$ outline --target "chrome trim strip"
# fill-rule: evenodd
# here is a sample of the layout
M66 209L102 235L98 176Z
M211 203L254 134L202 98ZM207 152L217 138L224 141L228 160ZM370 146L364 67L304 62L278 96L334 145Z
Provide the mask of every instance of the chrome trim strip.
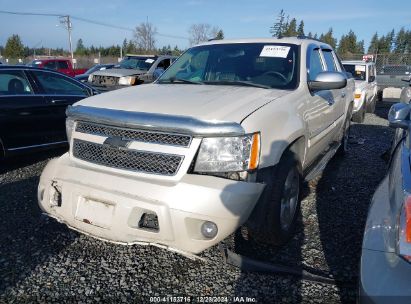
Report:
M69 142L65 141L58 141L60 142L55 142L43 144L27 146L14 148L6 149L8 151L15 151L27 149L42 147L55 145L62 144L66 144Z
M237 136L246 134L243 128L239 123L232 122L212 121L206 121L186 116L175 116L155 113L133 112L84 106L69 106L66 111L67 116L72 119L87 121L122 127L147 130L161 131L201 136Z

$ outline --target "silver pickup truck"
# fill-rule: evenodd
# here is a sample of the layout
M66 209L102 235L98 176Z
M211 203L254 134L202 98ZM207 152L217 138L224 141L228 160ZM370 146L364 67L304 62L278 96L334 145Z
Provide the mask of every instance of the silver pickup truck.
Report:
M213 41L190 48L154 83L96 95L77 103L67 111L67 134L70 145L70 151L59 158L51 160L43 171L38 188L38 199L41 209L50 216L80 232L103 240L124 244L149 244L188 254L198 253L216 244L245 224L256 240L276 245L283 244L293 236L301 197L301 183L316 176L337 151L342 155L346 150L354 96L354 80L347 78L340 61L330 46L315 40L300 38L254 39Z
M159 76L168 68L176 57L175 56L163 55L159 56L155 55L137 55L127 54L119 64L110 69L99 70L89 75L88 79L88 83L100 91L105 91L123 88L136 85L150 83L154 81Z

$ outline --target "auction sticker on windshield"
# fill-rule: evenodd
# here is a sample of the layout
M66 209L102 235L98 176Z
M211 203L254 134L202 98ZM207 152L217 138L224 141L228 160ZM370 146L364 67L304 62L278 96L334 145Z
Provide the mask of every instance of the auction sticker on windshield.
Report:
M145 62L148 63L152 63L156 60L150 59L146 59Z
M290 47L286 46L267 45L263 47L263 49L260 54L260 57L268 57L285 58L287 57L290 49Z
M355 71L365 72L366 71L366 67L363 65L355 65Z

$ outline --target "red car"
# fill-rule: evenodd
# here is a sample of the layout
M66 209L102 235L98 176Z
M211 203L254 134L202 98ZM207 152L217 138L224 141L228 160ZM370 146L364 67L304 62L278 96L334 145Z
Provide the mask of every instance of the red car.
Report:
M49 58L45 59L36 59L32 61L29 65L30 66L41 68L45 68L52 69L72 77L82 74L87 70L85 69L74 69L72 65L71 60L66 58Z

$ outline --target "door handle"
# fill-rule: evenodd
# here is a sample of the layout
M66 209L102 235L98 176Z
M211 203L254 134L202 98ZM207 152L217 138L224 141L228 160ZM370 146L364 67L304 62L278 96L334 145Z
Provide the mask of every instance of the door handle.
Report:
M65 102L65 100L53 99L52 98L51 103L55 104L56 103Z
M344 90L341 94L341 97L344 98L345 98L346 94L346 93Z

